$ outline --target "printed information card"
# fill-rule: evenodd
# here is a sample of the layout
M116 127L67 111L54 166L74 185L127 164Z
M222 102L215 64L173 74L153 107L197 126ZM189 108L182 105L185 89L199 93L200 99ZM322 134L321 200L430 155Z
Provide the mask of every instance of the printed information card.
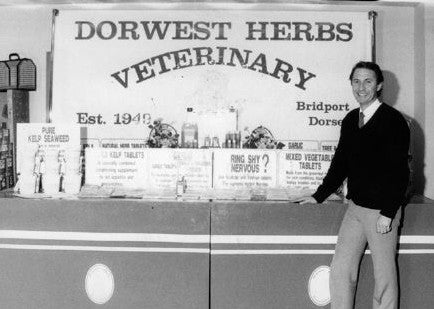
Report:
M265 188L274 187L278 184L276 180L277 160L276 151L271 150L245 149L223 149L214 151L214 188L223 189L243 189L255 187L260 187Z
M184 177L187 185L187 190L204 190L212 188L212 152L208 149L149 149L150 160L149 161L149 187L160 189L172 188L176 188L176 182Z
M93 185L101 185L117 187L122 186L128 188L146 188L148 181L148 175L146 166L149 159L148 151L140 150L109 148L86 148L86 184Z
M279 186L296 190L315 190L321 183L329 168L333 156L333 152L315 151L280 151L278 154L278 182Z
M186 182L189 190L198 190L211 189L212 185L212 152L207 150L191 149L142 149L138 150L130 149L106 148L86 148L86 184L93 185L102 185L116 187L121 187L135 189L175 189L177 181L183 178Z
M86 184L93 185L139 189L147 191L170 190L177 188L177 182L182 181L189 192L205 192L212 189L240 191L257 190L270 191L283 190L290 195L313 191L320 185L330 166L334 151L243 149L150 149L86 148Z
M17 123L17 169L20 194L27 194L41 193L54 194L61 192L78 193L81 182L81 164L82 166L80 139L80 131L79 126L75 125L36 123Z

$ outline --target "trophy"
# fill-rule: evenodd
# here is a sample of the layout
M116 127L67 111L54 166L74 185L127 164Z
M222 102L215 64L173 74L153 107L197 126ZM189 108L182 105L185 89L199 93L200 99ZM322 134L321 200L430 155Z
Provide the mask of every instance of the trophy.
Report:
M66 165L66 159L65 150L59 150L58 156L59 170L59 174L60 178L59 183L59 192L65 192L65 183Z
M45 152L42 148L42 146L39 146L35 154L34 161L33 173L35 182L34 191L34 193L43 193L44 191L43 180L43 176L45 173L46 168L45 163Z

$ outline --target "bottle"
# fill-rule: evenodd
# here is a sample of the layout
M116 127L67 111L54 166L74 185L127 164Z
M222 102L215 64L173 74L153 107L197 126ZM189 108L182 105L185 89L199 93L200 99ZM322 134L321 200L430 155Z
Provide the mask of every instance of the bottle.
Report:
M211 140L210 136L206 135L208 136L205 136L204 141L204 146L202 147L206 148L210 148L211 146Z
M229 133L226 133L225 135L225 139L224 146L225 144L224 148L230 148L229 141Z
M178 179L176 183L176 196L178 197L182 196L183 192L183 179Z
M232 132L230 132L228 138L228 148L235 148L235 144L234 133Z
M181 131L181 147L184 148L197 148L198 142L198 128L197 124L192 122L192 118L193 108L189 107L188 106L187 111L186 121L183 123Z
M186 193L187 186L187 182L185 176L182 176L182 178L178 179L176 183L176 195L177 197L181 197L182 195Z
M235 131L235 148L241 148L241 131L237 131L236 133Z
M212 139L212 148L220 148L219 139L217 136L214 136Z

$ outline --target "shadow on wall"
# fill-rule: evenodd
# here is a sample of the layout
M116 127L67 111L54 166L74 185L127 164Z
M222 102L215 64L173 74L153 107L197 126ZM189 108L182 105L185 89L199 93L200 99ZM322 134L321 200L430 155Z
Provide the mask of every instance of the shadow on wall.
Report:
M398 81L394 73L391 72L383 69L384 83L381 98L386 103L391 106L395 106L397 102L399 96L400 88Z
M421 126L415 119L407 115L401 111L401 112L409 123L411 134L410 148L412 159L410 164L412 172L411 179L410 194L414 194L423 195L426 181L424 170L425 166L425 135ZM383 71L384 79L384 85L381 97L384 102L392 106L396 105L399 95L400 87L397 79L394 73L385 70Z

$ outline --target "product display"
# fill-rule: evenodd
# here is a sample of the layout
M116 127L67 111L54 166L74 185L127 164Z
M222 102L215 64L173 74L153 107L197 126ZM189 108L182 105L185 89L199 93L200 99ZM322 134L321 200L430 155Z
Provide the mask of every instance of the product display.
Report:
M246 137L246 139L243 144L243 148L249 148L270 149L282 149L284 146L284 144L275 140L272 133L266 127L260 126L252 131L250 135Z
M140 143L133 139L122 138L112 139L108 142L95 141L90 147L80 147L81 135L79 126L39 123L18 124L17 129L18 168L19 178L14 190L19 196L61 198L71 195L78 195L85 188L85 197L100 196L101 190L88 188L112 188L109 197L172 199L208 199L263 200L290 199L289 193L292 197L317 187L326 173L333 155L327 151L296 149L282 149L284 144L276 140L270 130L260 125L245 137L245 131L238 131L236 123L231 121L236 112L221 112L215 121L223 123L227 120L229 130L219 131L206 127L204 119L211 122L212 116L219 113L198 113L192 108L187 108L187 113L178 133L175 127L158 118L151 123L147 141ZM8 129L2 129L2 154L0 158L1 189L13 185L13 179L9 176L13 166L11 158L10 138ZM226 192L239 192L234 195ZM217 192L224 192L228 194L222 195Z
M195 114L193 108L188 108L186 121L182 124L180 136L173 126L166 123L160 118L153 121L147 142L140 148L138 143L119 139L110 143L97 144L86 148L80 147L80 129L76 126L45 124L18 124L19 180L14 189L20 196L51 197L59 198L63 196L79 194L83 188L112 188L113 197L187 199L218 199L263 200L290 199L288 191L294 196L313 189L319 185L329 166L332 155L325 151L311 151L300 149L283 149L283 143L276 141L270 130L263 126L259 126L243 139L242 132L237 130L226 131L221 140L221 133L214 135L202 135L196 120L200 123L202 114ZM5 128L2 132L2 154L0 164L0 171L2 175L2 189L12 182L8 178L12 163L9 158L12 150L8 149L9 131ZM92 197L92 193L102 191L85 189L86 197ZM222 190L239 194L218 195Z
M192 122L191 115L192 111L193 113L193 108L187 108L187 117L186 122L183 123L181 130L181 148L198 148L198 128L197 123Z
M13 160L13 148L10 142L10 134L9 129L6 128L6 123L2 123L0 131L0 190L11 188L14 186L14 177L13 173L14 169Z
M39 123L17 123L17 163L18 179L13 190L21 196L32 197L48 197L78 194L82 185L83 171L83 151L80 145L80 127L71 125Z
M241 133L240 131L238 132L231 132L226 134L225 139L224 148L241 148Z
M148 126L151 130L147 143L148 147L153 148L178 148L178 141L179 135L176 131L170 124L162 123L162 119L158 119L153 122L153 125Z

